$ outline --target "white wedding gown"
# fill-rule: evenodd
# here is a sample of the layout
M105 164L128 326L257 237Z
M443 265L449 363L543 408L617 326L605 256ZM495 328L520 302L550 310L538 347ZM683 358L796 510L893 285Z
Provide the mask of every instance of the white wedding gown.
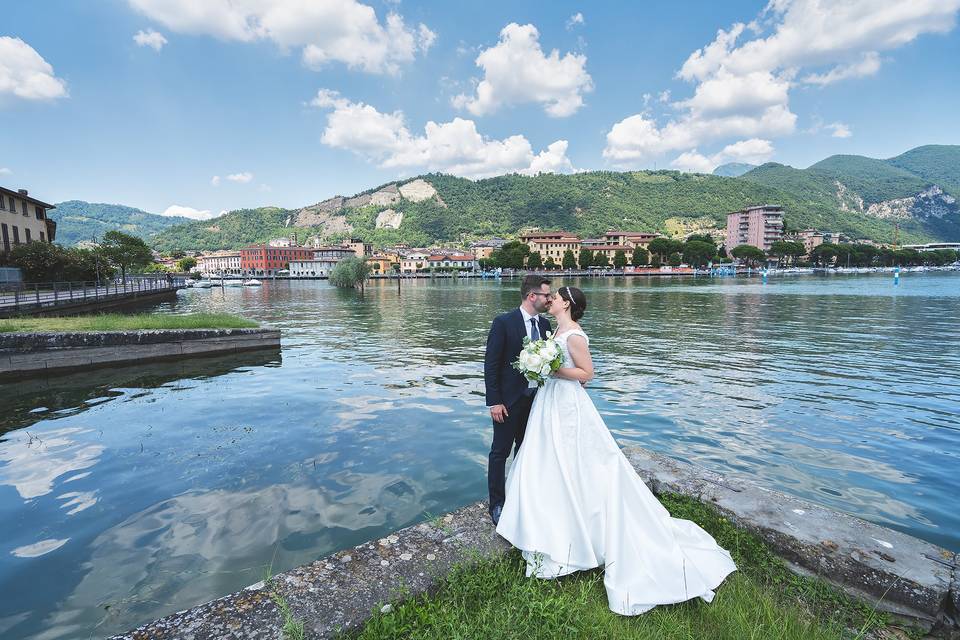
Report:
M729 554L709 534L691 521L672 518L635 472L606 427L585 389L577 382L550 377L535 397L522 445L507 479L506 500L496 531L523 552L529 577L552 578L605 565L604 582L611 611L624 615L638 615L658 605L681 602L697 596L710 603L716 587L736 568ZM566 342L573 335L587 336L576 329L555 337L564 352L564 367L574 366Z

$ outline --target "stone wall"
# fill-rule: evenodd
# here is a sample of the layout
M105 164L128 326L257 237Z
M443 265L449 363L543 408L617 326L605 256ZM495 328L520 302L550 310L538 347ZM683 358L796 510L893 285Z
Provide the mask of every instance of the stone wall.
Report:
M62 333L0 333L0 378L26 374L35 375L49 372L111 365L117 363L133 361L139 362L179 358L217 353L228 353L256 349L280 347L280 331L267 329L202 329L198 330L160 330Z
M188 638L196 640L282 638L282 619L273 594L285 598L295 618L304 622L307 638L331 638L362 625L375 608L435 589L454 565L509 552L509 544L496 534L487 514L486 504L481 501L431 521L407 527L381 539L341 551L209 603L170 615L114 638L127 640ZM898 532L866 522L754 484L743 478L726 477L636 447L624 450L636 470L654 491L677 493L711 503L740 526L757 533L801 573L818 575L871 603L909 619L945 638L958 633L957 554Z

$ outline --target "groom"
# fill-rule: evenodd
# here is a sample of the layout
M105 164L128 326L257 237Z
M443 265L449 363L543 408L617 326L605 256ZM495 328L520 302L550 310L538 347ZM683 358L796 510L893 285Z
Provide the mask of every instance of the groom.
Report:
M537 385L512 367L523 347L523 337L538 340L552 330L549 321L539 315L547 309L552 298L549 280L541 276L527 275L521 284L521 307L495 317L487 339L484 369L486 400L493 421L494 435L488 461L488 479L490 514L495 525L498 523L505 499L505 463L515 442L515 455L521 445Z

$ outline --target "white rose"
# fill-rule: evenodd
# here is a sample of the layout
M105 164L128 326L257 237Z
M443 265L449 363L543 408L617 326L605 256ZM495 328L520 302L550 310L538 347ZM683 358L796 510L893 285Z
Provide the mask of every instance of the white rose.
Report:
M530 362L530 369L534 371L538 371L543 368L544 364L548 361L541 355L537 354L532 356Z
M525 369L529 369L530 361L531 357L530 353L525 350L520 352L519 358L519 362L521 366Z
M551 371L551 367L549 363L543 365L539 372L541 376L545 378L546 377L550 375Z

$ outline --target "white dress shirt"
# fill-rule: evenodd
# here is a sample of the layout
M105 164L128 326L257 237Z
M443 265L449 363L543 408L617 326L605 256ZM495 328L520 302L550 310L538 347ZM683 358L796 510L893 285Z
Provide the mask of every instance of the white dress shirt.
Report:
M520 309L524 322L527 337L532 340L532 328L530 322L531 319L536 319L537 323L537 329L539 333L541 330L539 323L540 314L531 315L521 306ZM544 338L546 336L540 335L540 338Z

